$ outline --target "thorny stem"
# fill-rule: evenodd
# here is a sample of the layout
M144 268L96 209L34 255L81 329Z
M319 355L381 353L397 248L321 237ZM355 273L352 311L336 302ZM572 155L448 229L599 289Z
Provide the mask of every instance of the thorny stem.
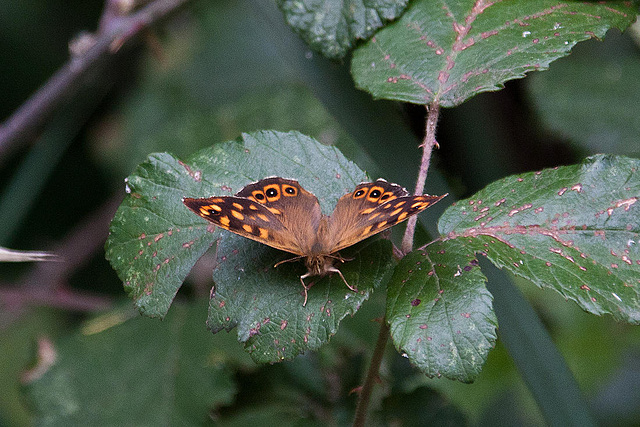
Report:
M439 115L439 104L434 102L427 107L427 116L424 140L421 146L423 149L421 164L414 192L414 196L423 194L424 189L431 156L433 148L437 143L435 136L438 117ZM407 222L405 233L402 242L402 251L405 255L413 249L413 239L418 216L412 216Z
M383 320L368 372L360 393L356 409L356 413L353 426L364 426L366 421L367 411L373 387L378 379L378 375L384 352L385 347L389 337L389 327L385 316ZM423 194L428 170L433 147L437 145L435 136L437 123L439 114L439 104L435 101L427 107L427 114L425 134L422 146L423 152L420 168L414 192L415 196ZM413 239L416 225L417 217L414 216L409 219L403 239L401 251L403 256L410 252L413 246Z
M189 0L156 0L143 7L137 12L125 15L116 13L115 8L124 2L117 0L106 0L103 15L100 21L98 32L85 51L74 56L60 69L10 117L0 127L0 159L6 158L8 153L17 145L34 138L63 101L73 95L82 85L84 77L102 60L109 58L122 44L153 24L173 12Z
M379 379L379 370L389 336L389 328L386 322L386 319L383 319L371 362L363 385L360 392L357 404L355 417L353 425L357 427L365 426L366 417L371 395L375 384Z

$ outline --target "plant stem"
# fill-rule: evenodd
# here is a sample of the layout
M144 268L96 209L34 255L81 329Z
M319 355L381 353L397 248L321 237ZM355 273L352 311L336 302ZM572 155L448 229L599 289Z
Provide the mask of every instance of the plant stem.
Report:
M379 377L379 371L388 339L389 337L389 328L384 317L380 330L372 358L364 383L360 392L356 408L356 413L353 425L359 427L364 426L366 420L367 412L373 388Z
M24 103L0 127L0 159L7 158L7 154L19 144L35 138L51 116L65 100L77 92L83 83L83 78L102 60L109 58L122 44L153 24L176 10L189 0L157 0L143 7L138 11L129 15L118 15L114 13L114 0L107 0L98 31L91 45L85 52L73 57L60 69L35 93Z
M354 421L354 426L364 426L366 420L367 412L373 388L377 379L384 352L385 347L389 337L389 327L384 317L380 330L378 338L364 384L361 390L356 409L356 413ZM435 101L427 107L427 114L425 134L422 146L423 152L420 168L414 192L415 196L423 194L428 170L433 147L437 145L435 136L439 112L439 104ZM403 238L401 251L403 256L410 252L413 246L413 240L417 218L418 217L414 216L409 219L405 233Z
M433 148L437 143L435 136L436 132L437 123L439 115L439 104L435 101L427 107L427 116L424 140L421 146L423 149L421 164L414 192L414 196L423 194L424 189L431 156ZM404 236L403 237L401 250L405 254L409 253L413 247L413 239L418 216L412 216L408 221Z

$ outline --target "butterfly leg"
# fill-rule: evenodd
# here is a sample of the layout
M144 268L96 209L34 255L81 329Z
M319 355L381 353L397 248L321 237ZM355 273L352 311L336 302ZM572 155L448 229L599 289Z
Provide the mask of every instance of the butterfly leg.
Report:
M344 277L340 270L333 267L332 267L326 271L333 273L338 273L338 274L341 278L347 287L354 292L358 292L358 289L349 285L349 284Z
M311 286L308 286L305 284L303 279L304 279L311 276L311 274L307 273L301 276L300 275L300 280L304 289L304 298L303 307L306 306L308 294L308 291Z

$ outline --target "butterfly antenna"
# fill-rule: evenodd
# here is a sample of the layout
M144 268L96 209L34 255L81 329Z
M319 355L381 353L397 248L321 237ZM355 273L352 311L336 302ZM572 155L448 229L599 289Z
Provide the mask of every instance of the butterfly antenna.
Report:
M345 258L340 255L341 254L334 255L328 254L330 255L326 255L326 256L337 260L343 263L347 261L351 261L355 258Z
M284 263L295 261L305 257L306 256L296 256L296 257L280 261L275 264L274 267L275 268Z

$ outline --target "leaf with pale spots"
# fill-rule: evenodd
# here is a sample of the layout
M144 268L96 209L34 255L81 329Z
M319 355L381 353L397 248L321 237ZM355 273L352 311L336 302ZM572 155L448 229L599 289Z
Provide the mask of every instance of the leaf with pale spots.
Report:
M480 271L474 253L461 242L450 240L431 244L423 250L417 250L405 256L397 266L388 287L387 304L387 316L393 341L398 351L410 360L412 364L431 377L444 377L470 383L477 377L487 357L489 350L495 345L497 320L492 308L492 298L485 286L486 279Z
M353 315L374 289L387 280L394 264L391 254L391 243L387 240L368 240L339 252L342 257L351 260L339 266L347 282L359 290L354 292L347 288L339 276L308 279L313 285L308 292L308 303L303 307L304 292L299 277L307 271L302 263L287 263L274 268L277 262L291 258L290 254L271 249L261 244L229 234L218 246L219 267L213 272L215 285L212 289L207 326L215 332L224 329L229 330L237 326L239 339L256 362L272 362L291 358L307 350L317 349L336 333L340 322L348 314Z
M608 29L614 27L623 30L636 19L637 5L629 1L590 2L574 1L524 0L482 2L474 0L439 1L419 0L412 3L400 19L377 33L367 44L353 52L352 73L358 87L368 91L375 97L428 105L435 101L446 107L458 105L478 93L499 90L505 81L524 77L527 72L546 69L552 61L567 55L576 43L593 37L602 38Z
M397 18L406 7L408 0L371 0L367 1L339 0L278 0L277 3L284 15L286 21L309 45L313 49L320 52L325 56L333 59L344 57L357 40L367 39L377 30L388 22Z
M183 281L197 260L220 238L217 252L219 267L214 274L215 286L212 290L208 324L213 331L238 326L239 338L257 361L274 361L292 357L308 349L317 348L335 334L339 323L346 315L355 313L373 289L383 282L393 263L389 241L367 241L339 253L347 262L338 266L350 284L358 289L357 293L347 288L338 275L308 278L306 283L316 283L308 292L308 304L303 308L304 295L299 276L307 271L302 262L285 263L274 269L274 263L294 256L222 230L191 212L182 202L182 197L203 197L232 195L249 183L274 175L295 179L317 196L324 212L330 214L339 198L367 179L366 175L337 150L296 132L285 133L266 131L243 135L242 141L221 143L200 151L184 162L167 153L151 155L127 180L127 194L111 225L111 233L106 246L107 255L141 312L150 316L164 316Z
M586 159L582 164L551 169L509 177L491 184L469 199L458 202L444 213L439 222L439 229L446 239L459 241L475 251L484 255L495 264L531 281L540 287L554 289L566 298L575 301L582 309L595 314L610 314L617 320L640 325L640 160L608 155L598 155Z
M206 184L220 189L219 180L203 181L197 165L192 167L167 153L151 154L147 160L139 165L126 181L127 194L110 224L110 234L105 246L106 256L124 284L125 289L141 313L153 317L164 317L180 286L195 263L211 246L217 234L213 225L198 224L188 210L184 211L181 200L190 189L204 190ZM213 154L216 150L207 150Z

